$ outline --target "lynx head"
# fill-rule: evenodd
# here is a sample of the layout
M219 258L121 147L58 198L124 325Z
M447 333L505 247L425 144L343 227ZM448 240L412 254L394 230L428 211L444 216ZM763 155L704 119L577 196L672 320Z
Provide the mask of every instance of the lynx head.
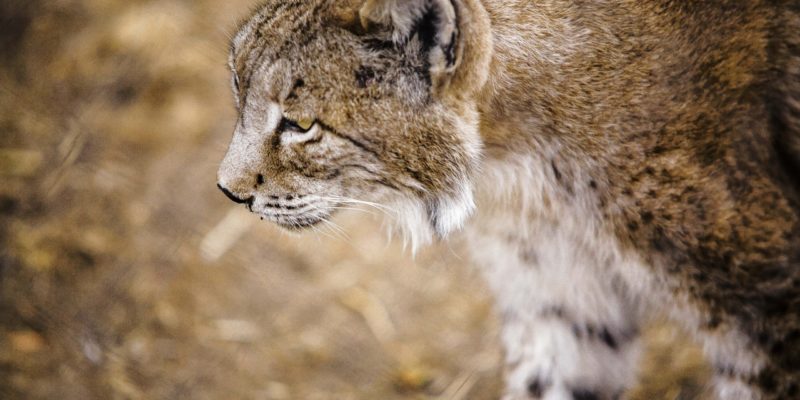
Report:
M415 245L436 235L443 236L460 227L474 208L471 179L481 152L475 98L486 79L491 48L485 11L473 0L269 0L244 23L232 41L229 61L238 114L238 119L230 146L218 172L218 185L230 199L247 205L251 211L292 230L308 227L327 219L340 206L355 202L381 203L397 214L399 225L410 237Z

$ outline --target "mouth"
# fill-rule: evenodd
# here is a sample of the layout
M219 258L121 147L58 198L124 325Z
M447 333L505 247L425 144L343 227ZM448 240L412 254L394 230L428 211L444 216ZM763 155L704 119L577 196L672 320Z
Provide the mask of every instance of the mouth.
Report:
M270 221L275 223L281 227L288 230L297 232L309 229L325 221L326 217L312 216L299 216L291 218L285 218L277 219L273 217L262 217L262 219L270 219Z
M269 201L260 205L258 201L254 204L249 206L250 211L260 216L261 220L266 220L276 224L285 229L292 231L300 231L311 228L324 222L332 216L331 208L319 203L313 202L291 202L293 203L281 202L279 205L273 198Z

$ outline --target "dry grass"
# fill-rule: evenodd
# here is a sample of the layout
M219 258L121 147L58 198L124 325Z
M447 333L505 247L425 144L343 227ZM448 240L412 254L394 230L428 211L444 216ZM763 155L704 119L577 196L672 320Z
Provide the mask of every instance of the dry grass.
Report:
M233 207L214 188L216 163L221 159L234 120L224 66L227 29L249 9L251 1L10 0L0 4L0 298L0 399L490 399L498 395L500 353L496 343L497 329L487 293L472 269L446 244L426 251L414 260L380 234L380 219L357 212L335 219L346 234L333 227L299 237L289 236ZM687 399L699 392L705 371L694 349L679 346L666 327L649 334L656 350L649 356L639 399Z

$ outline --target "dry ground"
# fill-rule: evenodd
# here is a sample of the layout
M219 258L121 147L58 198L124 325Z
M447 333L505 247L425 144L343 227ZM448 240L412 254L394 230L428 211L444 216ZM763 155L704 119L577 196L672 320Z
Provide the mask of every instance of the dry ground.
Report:
M454 244L429 249L413 260L381 233L380 219L363 211L341 216L322 232L291 237L236 208L215 190L215 172L234 123L225 67L226 37L238 18L247 13L252 1L3 0L0 6L0 399L493 399L500 388L497 328L488 293ZM698 394L706 373L694 347L684 345L674 330L658 326L647 335L651 349L635 399L689 399Z

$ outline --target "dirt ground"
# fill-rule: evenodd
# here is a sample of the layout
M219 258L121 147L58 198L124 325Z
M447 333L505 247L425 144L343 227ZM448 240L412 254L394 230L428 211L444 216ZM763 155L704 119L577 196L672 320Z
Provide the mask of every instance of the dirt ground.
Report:
M494 399L499 395L501 352L497 343L498 327L487 290L455 244L439 244L414 258L385 236L380 217L364 210L342 215L318 233L289 235L235 207L215 189L215 173L235 120L225 64L228 34L253 5L251 0L185 0L133 1L111 0L0 1L0 399ZM635 399L698 399L708 373L695 347L686 344L680 332L662 325L648 329L642 384L631 396Z

